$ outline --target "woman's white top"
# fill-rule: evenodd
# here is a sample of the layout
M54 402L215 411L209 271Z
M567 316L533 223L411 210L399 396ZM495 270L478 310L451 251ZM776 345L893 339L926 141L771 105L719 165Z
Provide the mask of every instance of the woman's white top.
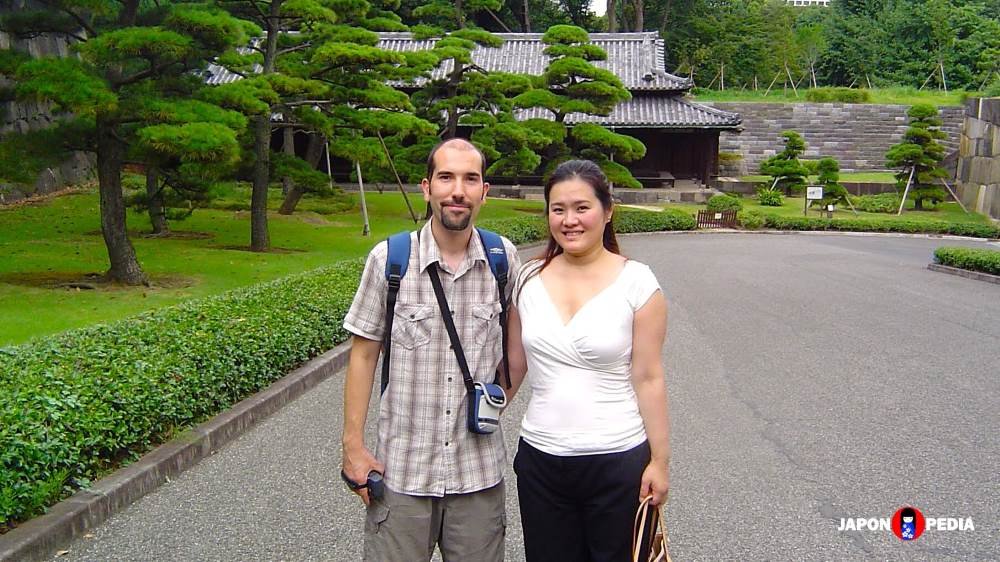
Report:
M523 282L517 302L522 330L522 341L527 361L527 379L532 395L522 423L521 437L533 447L552 455L571 456L622 452L641 444L646 438L631 379L631 362L634 313L660 288L657 280L647 265L629 260L615 281L584 304L566 325L538 274ZM527 273L538 267L538 261L522 267L521 283Z

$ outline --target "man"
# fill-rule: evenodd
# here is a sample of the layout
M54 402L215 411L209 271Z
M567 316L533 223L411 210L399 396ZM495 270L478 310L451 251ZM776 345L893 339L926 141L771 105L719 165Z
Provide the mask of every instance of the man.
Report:
M436 267L473 380L491 383L501 358L500 306L496 284L481 241L473 226L490 186L484 182L485 158L475 146L463 139L450 139L437 145L429 155L427 176L420 185L431 210L431 220L417 233L412 233L409 266L399 289L391 333L389 383L379 401L377 457L365 446L363 432L384 332L387 285L385 274L387 243L380 243L370 253L357 294L343 326L354 335L345 384L343 447L344 477L360 485L372 470L384 474L384 498L373 501L366 488L354 489L368 508L365 529L365 559L378 562L428 560L438 545L445 561L490 561L503 559L505 526L503 468L507 464L502 433L474 434L466 426L467 390L427 271ZM504 238L511 280L520 266L515 247Z

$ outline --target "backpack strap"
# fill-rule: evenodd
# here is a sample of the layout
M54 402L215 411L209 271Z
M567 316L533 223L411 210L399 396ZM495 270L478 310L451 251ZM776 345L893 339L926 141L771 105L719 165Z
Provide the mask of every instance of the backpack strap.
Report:
M507 341L507 311L506 288L508 280L508 272L509 266L506 251L501 237L494 232L476 227L484 248L491 271L496 281L498 289L498 298L501 305L500 319L502 336L502 353L501 362L502 372L506 380L506 388L511 388L511 384L509 372ZM498 371L494 382L498 382L500 378L500 371Z
M388 285L388 291L385 312L385 329L383 337L383 351L381 381L381 394L384 394L389 382L389 371L391 348L391 338L394 316L394 311L402 279L406 273L410 256L411 232L402 232L391 236L387 239L388 249L385 271L385 275Z

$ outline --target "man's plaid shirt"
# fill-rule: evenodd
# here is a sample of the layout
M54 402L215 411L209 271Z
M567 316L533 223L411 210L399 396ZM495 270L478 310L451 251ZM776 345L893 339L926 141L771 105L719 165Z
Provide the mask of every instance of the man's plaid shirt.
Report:
M392 490L413 495L438 496L479 491L499 483L507 460L501 430L485 436L469 432L466 425L467 391L426 268L438 263L442 284L472 376L477 382L492 382L502 354L499 293L478 233L474 230L465 259L455 272L442 259L428 222L418 236L411 232L411 253L407 272L401 283L393 321L389 384L379 403L377 458L386 465L385 481ZM344 328L355 335L381 342L384 332L387 283L385 276L388 243L382 241L369 254L358 291L344 322ZM508 297L520 265L515 246L503 238L509 261ZM376 367L376 393L382 368Z

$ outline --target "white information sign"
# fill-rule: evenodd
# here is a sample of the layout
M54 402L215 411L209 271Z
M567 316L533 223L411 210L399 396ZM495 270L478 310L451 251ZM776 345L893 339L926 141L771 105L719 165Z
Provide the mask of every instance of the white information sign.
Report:
M823 186L807 186L807 191L806 198L809 200L819 200L823 198Z

